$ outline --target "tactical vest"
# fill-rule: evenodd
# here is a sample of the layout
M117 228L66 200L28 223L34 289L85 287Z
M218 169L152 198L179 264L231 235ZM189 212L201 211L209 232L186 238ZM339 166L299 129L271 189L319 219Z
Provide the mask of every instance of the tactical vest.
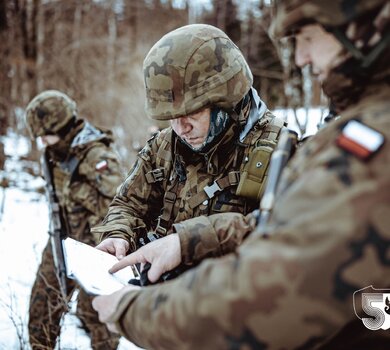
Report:
M154 230L160 235L165 235L174 222L180 221L189 217L181 216L180 211L184 211L187 206L192 211L197 210L197 215L208 215L220 212L236 211L245 214L258 208L259 203L268 174L268 167L271 154L276 145L280 131L284 124L283 120L275 117L268 111L253 127L240 145L244 151L239 155L239 146L235 151L236 165L231 162L228 170L214 176L210 176L197 184L182 186L177 179L179 175L174 168L174 157L172 148L172 130L165 133L156 156L156 168L146 174L146 179L149 185L160 181L164 190L163 206ZM199 169L195 167L187 167L187 182L191 183L192 173L196 174ZM185 203L184 207L180 203Z

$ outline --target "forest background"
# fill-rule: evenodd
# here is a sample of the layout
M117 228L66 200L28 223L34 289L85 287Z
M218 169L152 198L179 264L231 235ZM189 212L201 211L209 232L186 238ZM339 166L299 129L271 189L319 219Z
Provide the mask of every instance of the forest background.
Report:
M206 23L214 25L224 30L242 51L248 62L254 75L254 85L270 109L281 108L290 108L294 111L299 107L308 108L325 104L318 85L312 80L308 70L302 72L293 65L289 45L275 46L268 37L264 14L272 4L272 0L248 0L244 1L226 0L151 0L1 0L0 6L0 152L2 152L2 138L10 129L18 134L25 135L24 108L34 96L45 89L59 89L76 100L80 116L88 119L97 125L111 128L116 136L117 147L125 166L129 169L137 151L148 137L148 130L152 123L144 114L144 91L142 67L143 58L154 43L164 34L178 27L191 23ZM36 145L32 142L29 157L37 159ZM304 134L306 122L301 120L299 126Z

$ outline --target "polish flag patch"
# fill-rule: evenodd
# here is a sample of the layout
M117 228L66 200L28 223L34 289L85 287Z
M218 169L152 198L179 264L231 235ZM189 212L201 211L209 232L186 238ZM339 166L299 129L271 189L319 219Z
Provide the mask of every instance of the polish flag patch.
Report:
M350 120L345 126L342 131L341 135L339 135L336 141L337 145L341 148L363 160L366 160L380 149L384 142L384 136L377 131L355 120Z
M95 169L98 171L102 171L108 168L108 162L105 160L101 160L103 161L100 161L96 164Z

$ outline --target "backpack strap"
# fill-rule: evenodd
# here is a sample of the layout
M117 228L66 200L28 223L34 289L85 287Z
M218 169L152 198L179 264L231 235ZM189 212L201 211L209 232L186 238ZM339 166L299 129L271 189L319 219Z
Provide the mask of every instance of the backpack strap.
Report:
M162 213L158 218L157 225L155 230L157 234L164 235L164 237L167 233L168 227L171 217L177 196L178 182L177 180L175 184L173 187L170 191L166 191L164 196Z
M278 139L280 132L282 128L283 127L287 125L285 121L281 118L273 116L273 118L270 118L270 122L268 124L265 128L260 137L260 139L266 139L270 141L276 142ZM271 114L268 110L266 114Z
M167 175L168 176L170 168L172 167L172 152L171 148L172 138L172 130L169 130L163 134L161 143L158 148L156 156L156 168L150 171L145 174L146 179L149 184L166 180Z
M167 181L173 165L172 148L172 129L166 129L162 136L162 140L157 152L156 159L156 168L146 173L146 178L149 184L151 183ZM155 231L161 235L166 235L171 217L177 197L178 186L178 182L176 179L172 187L164 192L162 212L158 219L157 225Z

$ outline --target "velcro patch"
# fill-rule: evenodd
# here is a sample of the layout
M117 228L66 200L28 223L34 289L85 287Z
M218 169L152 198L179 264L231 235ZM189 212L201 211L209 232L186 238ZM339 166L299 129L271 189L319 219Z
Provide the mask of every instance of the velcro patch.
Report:
M355 120L350 120L344 127L341 134L337 138L336 142L339 147L345 150L363 160L366 160L378 151L384 142L384 136L377 131L369 127L362 123Z
M103 161L100 161L96 164L95 169L98 171L102 171L108 168L108 162L105 160L101 160Z

